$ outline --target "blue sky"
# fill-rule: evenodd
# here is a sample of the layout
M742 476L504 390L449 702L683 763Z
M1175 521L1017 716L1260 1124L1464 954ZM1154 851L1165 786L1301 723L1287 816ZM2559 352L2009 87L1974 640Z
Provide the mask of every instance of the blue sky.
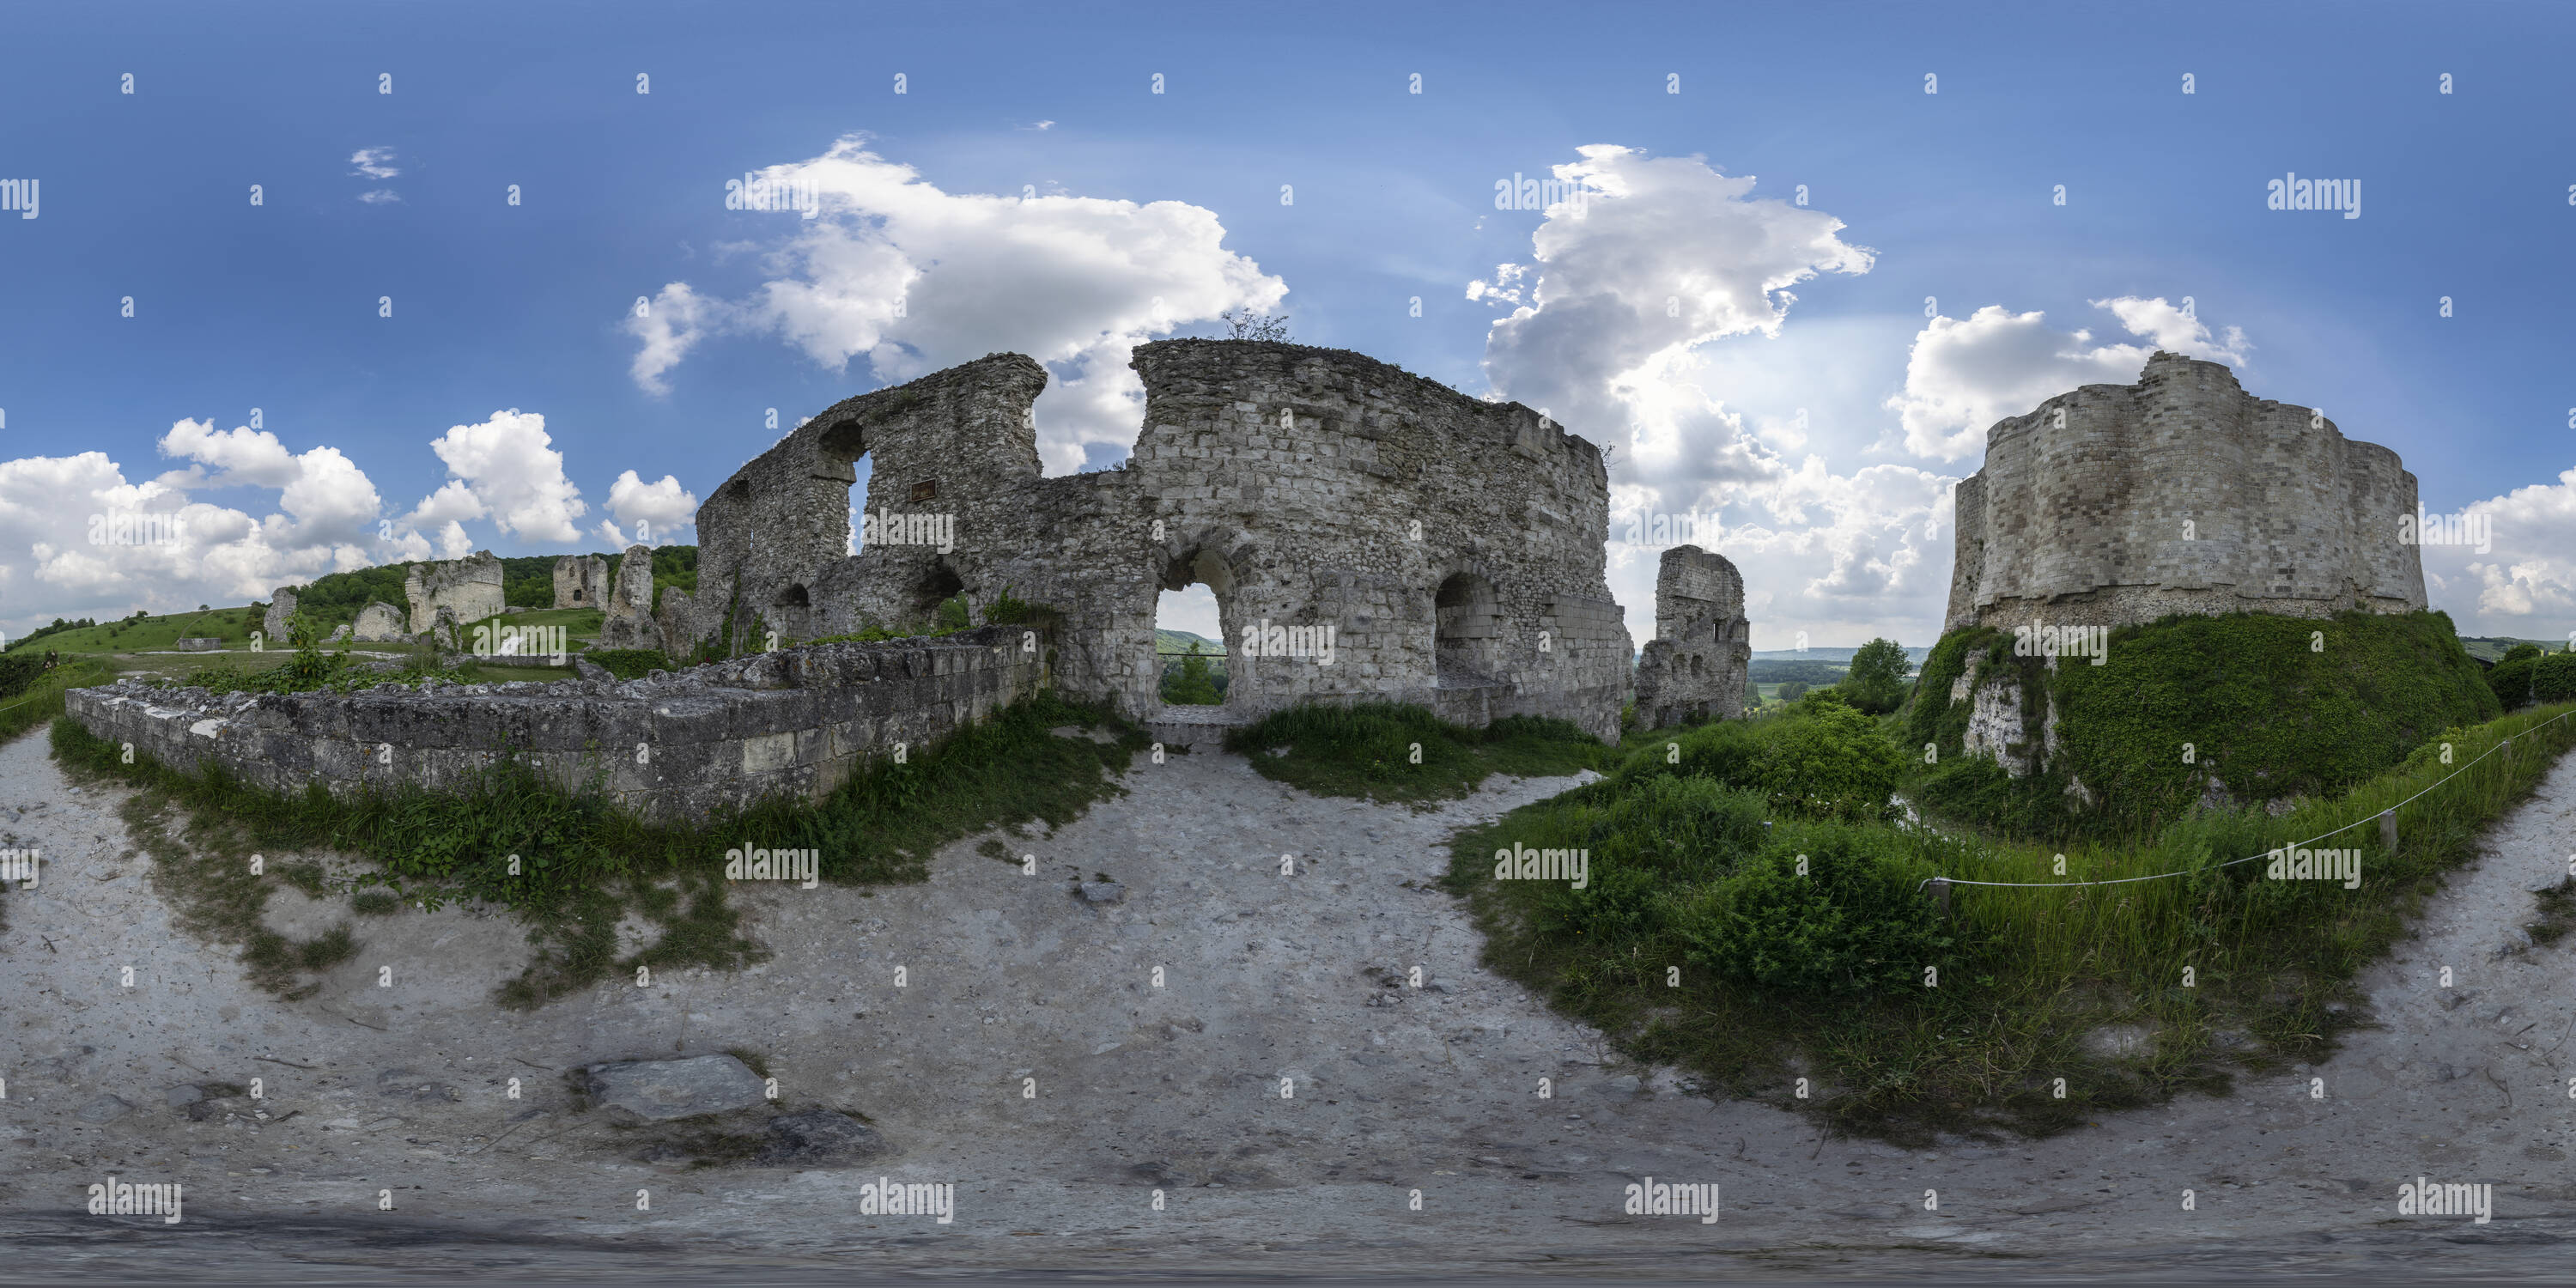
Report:
M475 547L513 554L606 548L640 519L662 530L784 427L839 398L994 348L1058 346L1041 422L1052 471L1113 462L1137 424L1118 370L1133 339L1213 332L1214 304L1276 300L1298 341L1356 349L1466 390L1533 400L1631 460L1625 505L1718 515L1747 582L1757 648L1934 638L1948 582L1947 485L1976 468L1985 422L2029 409L2061 372L2116 369L2127 347L2185 334L2262 396L2323 407L2347 435L2397 449L2433 512L2489 507L2491 551L2425 550L2432 599L2471 632L2563 638L2576 629L2576 384L2566 292L2576 275L2576 114L2562 65L2576 19L2569 6L1451 6L249 5L0 10L0 177L41 180L39 218L0 211L0 626L244 600L336 568ZM1505 351L1488 329L1555 290L1637 295L1625 266L1659 254L1753 286L1712 285L1686 334L1632 338L1667 350L1647 398L1544 325ZM1627 218L1569 229L1591 279L1533 248L1549 212L1493 209L1495 181L1587 162L1591 173L1667 203L1669 228ZM825 219L724 209L724 180L770 167L805 176L836 148L868 172ZM201 517L180 550L88 547L78 534L100 506L174 507ZM938 259L951 306L866 322L868 272ZM2264 182L2288 172L2361 181L2362 217L2265 210ZM657 372L639 372L638 296L673 318L673 282L707 309ZM1640 640L1652 632L1652 552L1612 550L1612 583ZM1017 255L1098 240L1100 261L1030 278ZM1140 300L1186 278L1203 310L1135 324ZM1778 244L1835 219L1822 256Z

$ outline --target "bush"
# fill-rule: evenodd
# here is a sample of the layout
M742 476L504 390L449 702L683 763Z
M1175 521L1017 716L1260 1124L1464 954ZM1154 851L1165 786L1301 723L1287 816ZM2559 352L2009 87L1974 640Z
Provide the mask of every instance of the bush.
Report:
M1623 777L1668 773L1706 777L1728 785L1761 791L1773 810L1803 817L1861 821L1888 818L1904 759L1868 716L1846 703L1834 689L1813 690L1785 714L1756 720L1714 722L1631 754L1620 772Z
M1703 887L1679 915L1679 933L1692 960L1734 978L1770 987L1828 995L1858 995L1919 988L1923 967L1943 961L1952 943L1919 886L1935 872L1911 855L1901 836L1881 830L1826 825L1792 832L1721 879Z
M27 690L46 669L42 653L14 653L0 657L0 699L12 698Z
M2543 704L2576 700L2576 652L2563 651L2538 660L2534 667L2532 692L2535 699Z
M1165 703L1175 705L1220 705L1223 698L1213 682L1208 659L1194 643L1191 652L1183 657L1177 672L1166 672L1161 688L1161 697Z
M2485 682L2506 712L2531 704L2534 700L2535 677L2539 660L2536 651L2518 656L2508 653L2508 659L2486 673ZM2515 653L2532 646L2517 646Z

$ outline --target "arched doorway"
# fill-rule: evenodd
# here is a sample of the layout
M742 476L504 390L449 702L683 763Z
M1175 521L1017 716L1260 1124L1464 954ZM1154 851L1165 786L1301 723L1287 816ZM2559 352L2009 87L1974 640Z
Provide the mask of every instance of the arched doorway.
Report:
M1502 682L1502 623L1497 596L1491 583L1477 574L1461 572L1450 577L1438 588L1434 600L1436 685L1442 688L1482 687Z

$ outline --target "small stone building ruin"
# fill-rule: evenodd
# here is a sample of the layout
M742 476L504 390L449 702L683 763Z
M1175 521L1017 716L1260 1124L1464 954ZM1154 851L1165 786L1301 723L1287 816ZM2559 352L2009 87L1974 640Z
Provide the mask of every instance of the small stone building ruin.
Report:
M2136 385L2086 385L1990 427L1984 466L1957 486L1954 577L1944 627L2111 626L2148 622L2175 613L2260 612L2322 618L2344 610L2421 611L2427 604L2418 547L2401 540L2401 521L2417 513L2417 481L2389 448L2347 439L2315 409L2251 397L2226 365L2159 351L2144 366Z
M499 558L487 550L461 560L412 564L408 570L405 587L410 609L410 632L415 635L435 629L440 608L450 609L457 625L467 625L504 612L504 568Z
M1054 678L1060 689L1162 727L1177 719L1238 723L1305 700L1416 703L1473 726L1513 713L1562 717L1612 739L1631 681L1631 641L1605 582L1607 476L1599 449L1520 404L1485 402L1353 352L1265 342L1176 340L1138 346L1131 360L1148 393L1142 432L1122 468L1042 478L1032 406L1048 376L1032 358L1002 353L832 405L716 487L695 516L701 552L695 596L665 590L659 624L674 656L704 641L791 641L929 621L942 602L962 594L979 620L1004 594L1057 611ZM1216 598L1232 678L1223 708L1163 708L1153 631L1160 592L1204 583ZM859 553L851 556L850 495L860 457L870 459Z
M379 601L371 601L362 608L355 618L353 638L360 642L401 642L410 639L405 630L406 620L404 613L393 605Z
M1645 644L1636 677L1636 717L1641 728L1664 728L1699 720L1742 717L1750 665L1749 622L1743 613L1743 577L1728 559L1693 545L1668 548L1661 556L1657 581L1656 638Z
M609 572L607 559L596 555L573 555L558 558L552 570L553 609L599 608L608 586Z
M265 641L281 647L288 643L291 624L298 609L298 588L290 586L283 586L273 589L270 603L263 617L262 625Z

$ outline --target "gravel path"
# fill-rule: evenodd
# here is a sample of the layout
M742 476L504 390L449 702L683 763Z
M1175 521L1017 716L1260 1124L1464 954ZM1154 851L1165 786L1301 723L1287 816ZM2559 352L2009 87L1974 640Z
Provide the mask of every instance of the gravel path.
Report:
M951 845L925 885L881 890L759 888L739 896L772 960L739 974L620 979L527 1015L494 1010L486 999L528 956L511 922L461 909L356 920L363 947L313 998L285 1004L247 985L231 954L180 935L117 813L122 789L70 786L35 733L0 747L0 845L43 849L42 884L8 894L0 1036L0 1233L12 1241L0 1279L71 1271L257 1280L484 1266L632 1280L755 1266L773 1280L854 1268L984 1271L1013 1267L1255 1274L1990 1275L1996 1271L2190 1276L2273 1270L2564 1275L2575 1224L2575 950L2498 951L2576 851L2576 757L2563 760L2365 984L2383 1028L2352 1035L2334 1060L2037 1143L1924 1151L1825 1139L1797 1115L1680 1092L1669 1072L1617 1066L1599 1039L1474 964L1479 942L1458 903L1430 889L1455 828L1567 788L1574 780L1497 781L1472 799L1429 812L1308 797L1258 777L1240 757L1200 754L1131 770L1131 790L1051 837L1009 837L1039 874ZM587 1062L729 1050L762 1055L788 1103L864 1111L898 1152L867 1170L706 1169L645 1160L603 1112L574 1113L560 1071ZM86 1187L109 1177L186 1185L184 1221L86 1216ZM2494 1185L2493 1221L2397 1215L2398 1184L2416 1178ZM861 1214L859 1186L877 1178L955 1184L955 1222ZM1721 1185L1721 1218L1623 1215L1624 1187L1644 1179ZM183 1112L170 1088L256 1078L267 1118ZM282 892L270 922L306 934L346 914ZM1076 886L1106 873L1124 901L1094 904Z

